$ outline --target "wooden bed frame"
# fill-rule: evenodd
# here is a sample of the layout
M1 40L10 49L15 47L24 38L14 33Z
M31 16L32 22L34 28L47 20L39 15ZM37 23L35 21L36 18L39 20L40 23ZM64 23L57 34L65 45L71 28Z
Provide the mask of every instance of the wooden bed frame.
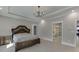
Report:
M15 51L17 51L24 48L32 46L38 43L40 43L40 38L36 38L36 39L25 41L15 43ZM12 30L12 43L13 41L13 37L15 34L26 33L30 34L30 29L28 28L24 25L20 25L15 28L10 29Z

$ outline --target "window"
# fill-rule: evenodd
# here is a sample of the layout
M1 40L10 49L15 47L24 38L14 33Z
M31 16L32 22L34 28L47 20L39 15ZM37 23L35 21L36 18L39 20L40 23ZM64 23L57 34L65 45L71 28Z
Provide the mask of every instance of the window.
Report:
M32 31L33 35L37 35L37 25L34 24L32 27L33 33Z

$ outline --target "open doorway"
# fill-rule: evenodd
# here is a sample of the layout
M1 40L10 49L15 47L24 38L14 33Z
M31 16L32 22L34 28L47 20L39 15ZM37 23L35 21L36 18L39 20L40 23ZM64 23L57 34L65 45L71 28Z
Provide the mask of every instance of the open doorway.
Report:
M77 24L76 31L77 29L76 33L77 37L76 43L76 47L79 47L79 21L77 19Z
M62 22L54 22L53 25L53 43L57 46L61 45L62 35Z

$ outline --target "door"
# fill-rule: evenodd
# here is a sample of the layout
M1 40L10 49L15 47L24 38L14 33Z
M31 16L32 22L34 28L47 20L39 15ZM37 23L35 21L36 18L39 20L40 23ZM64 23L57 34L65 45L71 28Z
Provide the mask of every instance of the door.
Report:
M62 23L61 22L59 23L53 23L53 42L58 45L62 44L61 43L62 37Z

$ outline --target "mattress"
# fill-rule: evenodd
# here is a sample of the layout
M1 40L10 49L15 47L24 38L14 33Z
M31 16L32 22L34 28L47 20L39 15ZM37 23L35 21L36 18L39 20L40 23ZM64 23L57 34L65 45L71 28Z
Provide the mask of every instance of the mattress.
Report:
M23 33L25 34L15 34L13 37L14 42L19 42L31 40L37 39L39 37L37 35L27 34Z

